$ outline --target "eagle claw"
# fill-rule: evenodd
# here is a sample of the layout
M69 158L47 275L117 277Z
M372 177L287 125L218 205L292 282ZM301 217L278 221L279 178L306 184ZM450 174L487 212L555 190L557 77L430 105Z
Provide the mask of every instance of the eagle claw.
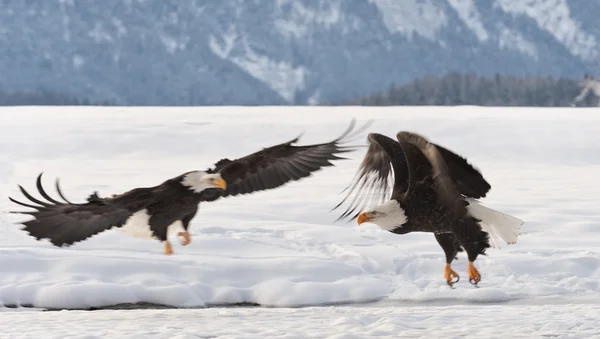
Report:
M444 271L444 275L446 279L448 285L451 287L460 280L460 276L453 270L451 268L450 264L446 264ZM456 278L456 280L453 279Z
M480 274L472 262L469 262L468 266L469 282L473 285L477 285L481 280L481 276Z
M456 278L457 279L453 281L452 279L448 280L447 281L448 285L451 287L458 282L459 282L460 278L460 277L457 273Z
M180 243L184 246L188 245L191 241L191 238L188 232L179 232L178 235L180 238Z

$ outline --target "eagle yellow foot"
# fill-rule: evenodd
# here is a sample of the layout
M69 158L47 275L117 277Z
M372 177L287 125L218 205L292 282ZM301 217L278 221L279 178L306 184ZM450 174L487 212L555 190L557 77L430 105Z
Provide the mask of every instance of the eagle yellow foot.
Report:
M178 236L184 238L179 240L183 246L190 244L191 240L191 238L188 232L187 231L185 232L180 232L179 231Z
M469 282L470 280L471 284L476 285L481 281L481 276L477 269L475 267L473 263L474 262L469 262L468 265L468 270Z
M449 286L453 287L453 284L457 283L460 279L459 275L453 270L452 269L450 264L446 264L444 270L444 276ZM454 279L454 278L456 278L455 282Z
M164 250L164 254L167 255L172 255L173 253L172 247L170 243L171 242L165 241Z

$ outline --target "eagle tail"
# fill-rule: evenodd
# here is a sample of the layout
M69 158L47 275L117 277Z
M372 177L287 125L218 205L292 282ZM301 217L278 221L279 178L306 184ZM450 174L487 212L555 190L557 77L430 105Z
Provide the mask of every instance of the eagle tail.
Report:
M524 221L510 215L490 208L482 204L477 200L468 198L470 199L466 199L469 204L467 207L469 213L474 217L482 221L480 223L482 230L489 234L492 247L497 248L501 248L499 238L503 240L508 244L515 244L520 234L520 229L524 222Z

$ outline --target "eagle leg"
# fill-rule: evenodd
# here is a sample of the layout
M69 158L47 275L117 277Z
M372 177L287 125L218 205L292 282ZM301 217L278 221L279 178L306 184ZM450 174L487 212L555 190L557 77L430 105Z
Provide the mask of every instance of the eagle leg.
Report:
M185 246L189 244L190 244L191 240L190 234L186 231L184 232L180 232L179 231L178 236L183 238L184 239L180 240L182 245Z
M458 274L451 268L451 264L448 262L445 266L444 271L444 276L449 286L451 287L460 280L460 278ZM453 279L456 278L454 282Z
M172 247L170 242L169 241L165 241L164 244L164 254L167 255L172 255L173 253Z
M436 239L444 251L446 259L446 262L444 270L444 276L446 280L448 285L451 287L460 280L459 275L451 268L451 264L454 259L459 251L461 251L460 245L452 233L435 233L434 235ZM456 279L454 282L454 277Z
M470 217L464 218L459 222L452 224L453 229L453 233L457 241L464 249L467 253L468 259L468 268L467 270L470 283L476 286L481 280L481 276L477 269L475 268L474 263L479 255L485 255L486 249L490 247L489 236L487 232L482 231L481 227L476 218Z
M472 261L469 261L468 266L468 270L469 280L471 284L476 285L481 281L481 276L477 269L475 267Z

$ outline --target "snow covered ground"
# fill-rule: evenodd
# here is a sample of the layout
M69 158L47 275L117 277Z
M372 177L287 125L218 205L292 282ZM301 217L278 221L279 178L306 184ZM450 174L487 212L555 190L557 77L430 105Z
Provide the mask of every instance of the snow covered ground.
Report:
M393 235L368 224L333 223L338 214L329 212L343 196L340 192L350 182L364 154L362 150L311 177L275 190L203 204L191 227L192 243L186 247L175 245L173 256L163 256L161 243L127 237L113 230L68 248L57 248L29 237L13 223L28 217L4 213L0 217L0 305L32 306L37 309L2 308L0 326L36 339L51 328L53 337L101 337L228 338L274 337L297 338L367 338L379 335L398 337L481 335L518 337L565 336L588 338L599 334L596 324L600 316L600 179L600 111L592 109L544 109L457 107L451 108L422 107L354 108L342 107L98 108L82 107L40 108L23 107L0 109L0 208L4 211L19 209L6 196L21 197L17 184L34 191L36 175L43 171L46 186L51 188L57 176L69 200L81 201L96 189L102 197L136 187L154 185L186 171L207 168L223 157L235 158L304 133L300 143L327 142L343 132L352 118L376 120L369 130L394 136L398 130L412 130L463 155L484 173L493 188L483 203L526 221L517 244L490 251L476 262L483 278L478 289L468 283L464 253L454 265L462 280L451 290L443 279L444 254L431 234ZM143 301L175 307L200 307L246 302L279 308L210 308L195 310L158 310L39 312L39 308L82 309ZM357 142L364 143L366 133Z
M275 338L298 339L308 338L323 339L416 338L597 338L600 334L597 324L600 314L597 307L588 305L514 306L491 306L416 307L315 307L295 309L254 309L232 308L193 310L176 310L110 311L28 312L0 313L0 322L7 325L8 333L16 333L11 337L20 339L59 338L76 338L97 339L104 338L143 339L150 338L183 339L211 338L226 339L254 339Z

